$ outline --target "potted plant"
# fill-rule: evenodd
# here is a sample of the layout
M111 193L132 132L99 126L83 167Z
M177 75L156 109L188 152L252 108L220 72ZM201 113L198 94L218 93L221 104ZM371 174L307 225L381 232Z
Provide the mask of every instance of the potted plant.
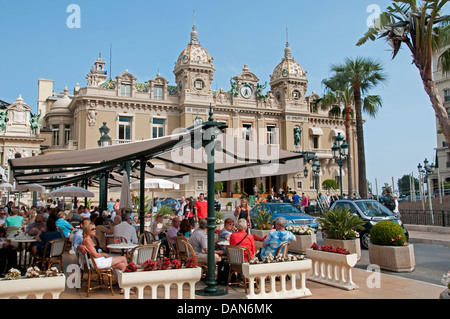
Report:
M310 248L315 241L316 243L316 235L313 228L305 225L298 226L296 225L290 225L286 227L286 230L291 231L296 237L296 241L290 242L289 248L289 252L298 253L305 253L306 249Z
M359 238L358 229L364 229L365 222L357 215L350 213L349 209L337 209L326 211L322 218L318 218L319 226L320 226L323 238L323 243L328 245L337 246L347 249L352 253L356 253L359 261L361 254L361 247Z
M201 268L196 265L195 260L191 257L186 259L184 267L182 267L181 261L176 259L170 260L166 257L159 261L155 261L150 259L145 261L140 268L131 262L127 266L124 272L118 271L118 283L120 288L124 289L124 299L130 299L130 289L134 287L137 289L137 293L138 299L143 299L144 295L144 288L150 285L152 292L152 300L157 298L157 289L160 285L164 286L165 294L169 294L172 286L177 287L177 299L183 299L183 286L186 282L189 286L189 298L195 298L195 285L201 278ZM165 298L169 298L169 295L165 295Z
M403 228L393 221L380 221L372 227L370 232L369 255L369 259L370 263L379 265L383 269L398 272L410 272L414 270L415 264L415 258L413 245L408 245Z
M227 203L226 208L227 211L232 211L233 209L233 205L231 201Z
M225 216L224 213L216 211L215 210L215 214L216 222L215 220L216 228L219 229L223 229L224 225L224 220Z
M235 198L240 198L241 196L239 185L238 181L237 183L236 181L234 188L234 194L232 195L234 199Z
M164 222L163 220L164 225L169 225L171 222L171 216L173 219L174 215L174 212L172 208L168 206L162 206L158 212L159 213L163 215L164 215Z
M256 213L256 214L251 215L252 222L256 225L256 229L251 229L251 233L260 237L264 237L271 232L272 232L273 225L271 223L271 219L272 217L270 211L266 209L260 208Z
M57 268L53 267L44 272L43 272L37 267L29 267L26 272L25 276L21 276L21 272L15 268L10 269L3 279L0 279L0 298L12 298L10 297L26 298L33 295L38 299L42 298L47 294L51 294L53 298L59 298L60 294L65 291L66 282L66 278L64 274L59 272Z
M312 274L307 278L310 280L337 287L343 289L350 290L359 288L352 280L352 270L357 262L357 257L356 253L352 253L346 249L341 247L334 247L331 245L323 245L319 247L315 242L311 247L311 249L306 249L306 257L312 260Z

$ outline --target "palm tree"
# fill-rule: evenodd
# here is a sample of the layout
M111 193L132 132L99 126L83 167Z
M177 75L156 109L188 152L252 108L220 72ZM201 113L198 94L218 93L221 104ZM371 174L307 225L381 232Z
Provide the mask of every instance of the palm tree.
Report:
M353 92L349 86L347 85L341 89L334 87L332 81L326 79L321 82L325 85L325 93L323 97L315 100L311 103L314 111L319 107L324 110L329 110L329 117L336 118L343 116L344 118L345 133L350 150L351 148L351 133L350 129L351 121L351 117L353 117ZM353 193L351 160L347 160L348 193L351 195Z
M385 38L391 47L393 51L392 59L394 59L404 43L412 53L413 62L419 71L423 84L425 90L429 97L441 128L450 148L450 120L437 87L432 77L432 61L434 56L438 58L438 65L444 74L450 70L450 15L441 16L441 11L448 0L435 0L423 1L409 0L394 0L391 6L376 19L374 24L357 43L356 45L360 46L369 40L373 41L380 38Z
M363 111L372 117L375 117L379 109L382 105L381 97L377 95L367 95L368 91L379 84L386 82L386 77L380 64L368 58L357 57L356 59L347 58L345 63L331 66L334 75L327 80L330 86L334 88L343 88L348 85L353 92L353 100L355 109L356 121L357 144L358 160L358 187L361 198L367 198L367 186L365 158L365 151L362 112Z

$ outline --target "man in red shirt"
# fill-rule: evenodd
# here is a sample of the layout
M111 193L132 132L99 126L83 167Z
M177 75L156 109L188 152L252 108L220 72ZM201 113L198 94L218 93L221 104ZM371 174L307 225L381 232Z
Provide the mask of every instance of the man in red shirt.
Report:
M204 195L205 194L201 193L199 195L199 200L196 202L194 207L195 217L197 221L203 218L207 218L207 202L208 201L204 200Z
M239 219L237 222L236 227L238 231L235 233L231 234L230 239L230 245L236 246L234 245L242 246L248 248L250 252L250 256L249 257L247 251L244 251L244 260L246 261L250 260L254 257L255 253L255 244L253 235L248 235L247 231L248 224L245 219Z

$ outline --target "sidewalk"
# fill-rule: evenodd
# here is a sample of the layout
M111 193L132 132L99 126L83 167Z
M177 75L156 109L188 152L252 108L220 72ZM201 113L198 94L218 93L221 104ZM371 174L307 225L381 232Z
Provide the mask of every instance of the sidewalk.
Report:
M419 243L426 244L439 245L450 246L450 227L443 227L425 226L404 224L405 228L408 230L410 239L409 242L412 243Z

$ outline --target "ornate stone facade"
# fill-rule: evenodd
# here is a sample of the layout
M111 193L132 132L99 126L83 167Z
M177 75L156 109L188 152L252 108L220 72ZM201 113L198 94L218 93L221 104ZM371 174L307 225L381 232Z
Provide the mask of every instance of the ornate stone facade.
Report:
M230 79L230 88L221 88L217 91L211 89L215 71L214 59L200 43L195 25L188 44L175 62L174 73L176 85L171 86L166 78L159 74L153 79L141 83L127 71L114 79L106 79L105 64L97 59L87 78L87 87L76 87L70 103L64 107L71 113L70 133L69 142L63 148L83 149L98 147L99 130L103 122L107 123L113 144L158 137L171 134L177 129L189 127L200 121L206 121L210 103L214 108L215 120L228 124L228 133L263 144L269 143L290 151L316 153L322 165L322 171L318 179L319 184L326 179L339 179L339 168L332 158L331 148L336 134L344 132L344 120L329 118L327 111L319 110L313 111L310 102L320 96L314 93L307 95L308 84L307 73L292 56L290 46L287 42L282 60L274 69L269 81L259 79L250 69L249 65L244 65L242 72ZM307 163L309 174L306 178L303 171L297 174L259 178L251 178L225 183L225 192L231 195L237 182L240 190L252 195L255 184L260 189L261 183L266 193L272 188L277 191L280 187L306 193L315 197L312 190L315 178L311 172L311 163ZM191 176L191 183L181 190L189 195L206 191L206 174L196 173ZM351 135L353 148L350 152L350 159L353 164L353 171L357 173L356 160L356 138ZM47 134L51 131L51 107L42 106L41 110L48 110L45 114ZM296 143L294 139L294 132L300 130L301 134ZM56 148L51 145L46 153ZM347 181L343 178L345 192ZM354 175L354 190L357 179ZM346 165L342 168L345 174Z

